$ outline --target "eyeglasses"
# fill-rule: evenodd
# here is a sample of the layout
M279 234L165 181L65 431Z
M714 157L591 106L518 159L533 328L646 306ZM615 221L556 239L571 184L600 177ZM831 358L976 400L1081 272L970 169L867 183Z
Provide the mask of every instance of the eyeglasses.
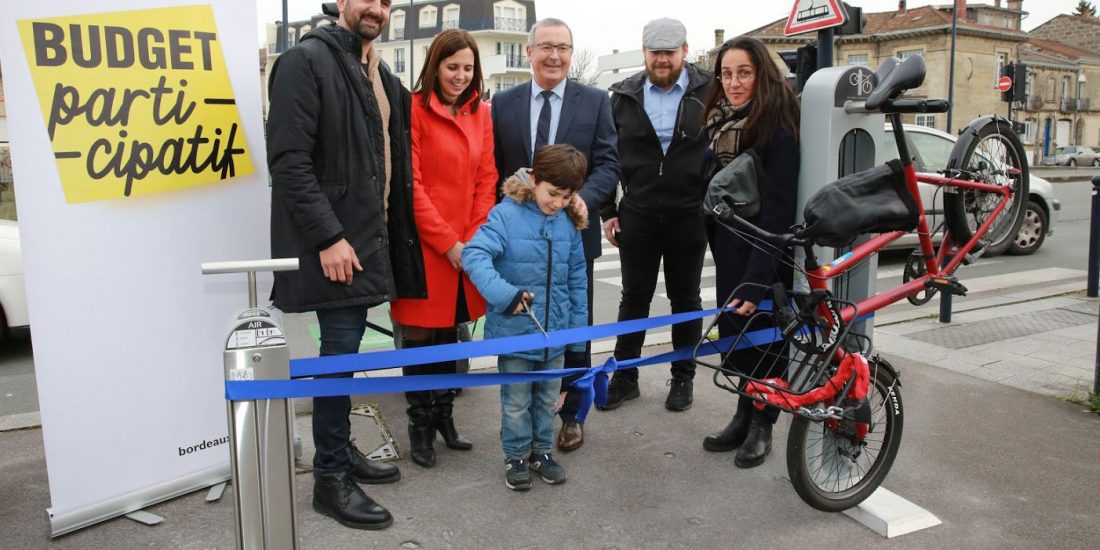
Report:
M735 79L744 86L753 79L755 75L752 71L744 70L735 73L723 72L717 78L724 84L730 84Z
M570 54L573 48L573 46L569 44L540 43L535 45L535 49L539 52L545 55L549 55L556 51L560 56L564 56Z

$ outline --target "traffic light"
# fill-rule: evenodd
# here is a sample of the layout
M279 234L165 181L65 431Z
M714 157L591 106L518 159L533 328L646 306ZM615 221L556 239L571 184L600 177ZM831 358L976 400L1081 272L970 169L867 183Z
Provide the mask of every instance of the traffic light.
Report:
M863 12L862 8L852 6L845 2L841 2L842 7L846 12L846 20L844 24L834 29L835 36L854 35L862 33L867 21L867 17Z
M1020 102L1025 101L1027 70L1027 66L1020 63L1010 64L1005 65L1002 69L1001 76L1006 76L1010 78L1012 82L1011 88L1007 91L1002 93L1002 101L1007 102Z
M1020 63L1014 64L1013 86L1011 90L1013 93L1013 101L1022 102L1026 100L1027 65Z
M815 44L807 44L797 49L796 68L796 92L800 94L804 87L806 82L814 72L818 69L817 62L817 48Z

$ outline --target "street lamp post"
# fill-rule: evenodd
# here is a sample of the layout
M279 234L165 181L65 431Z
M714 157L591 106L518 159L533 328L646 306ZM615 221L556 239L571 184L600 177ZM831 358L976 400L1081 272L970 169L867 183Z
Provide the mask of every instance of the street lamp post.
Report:
M277 35L276 51L279 53L283 53L288 47L288 0L282 0L282 23L280 31Z

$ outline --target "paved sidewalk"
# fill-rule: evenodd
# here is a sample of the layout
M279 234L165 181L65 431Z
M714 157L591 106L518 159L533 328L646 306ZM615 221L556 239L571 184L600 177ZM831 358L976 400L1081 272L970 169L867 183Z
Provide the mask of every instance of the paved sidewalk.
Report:
M881 352L1024 390L1062 398L1085 398L1093 390L1097 343L1097 320L1100 313L1100 302L1085 297L1083 291L1078 293L955 313L951 323L946 325L933 318L924 318L875 327L875 346Z
M368 487L368 492L395 513L395 526L377 533L346 529L310 509L311 479L308 473L297 477L297 501L303 548L747 548L844 546L906 548L1089 548L1100 538L1100 512L1095 489L1100 483L1100 418L1051 395L1081 394L1091 388L1099 302L1072 291L1073 281L1062 281L1041 292L1034 287L987 293L959 303L952 325L941 325L928 316L933 306L888 308L877 318L876 351L892 360L902 375L905 431L901 450L885 487L938 515L943 525L888 541L843 515L816 512L801 502L787 480L785 457L786 419L777 426L772 457L761 467L747 471L734 467L732 455L703 452L701 438L726 424L733 410L733 396L713 386L704 368L696 379L696 403L690 411L674 414L663 409L668 371L665 365L642 369L642 397L613 412L591 412L584 448L559 457L571 479L564 485L551 487L540 482L526 495L505 490L499 438L499 402L496 388L470 388L456 402L457 425L476 447L466 454L438 446L439 464L429 471L400 460L403 478L398 484ZM149 509L167 520L157 527L148 527L120 518L50 541L44 509L50 505L40 429L0 431L0 548L232 548L232 496L209 505L198 492ZM401 395L374 396L400 446L407 446ZM668 346L656 346L646 353L664 352Z

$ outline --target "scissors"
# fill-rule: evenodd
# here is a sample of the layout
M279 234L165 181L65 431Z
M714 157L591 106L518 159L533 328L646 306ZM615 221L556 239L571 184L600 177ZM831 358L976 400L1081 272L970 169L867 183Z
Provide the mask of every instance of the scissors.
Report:
M534 323L537 329L546 337L548 336L546 331L537 318L533 310L526 301L521 301L527 314Z

